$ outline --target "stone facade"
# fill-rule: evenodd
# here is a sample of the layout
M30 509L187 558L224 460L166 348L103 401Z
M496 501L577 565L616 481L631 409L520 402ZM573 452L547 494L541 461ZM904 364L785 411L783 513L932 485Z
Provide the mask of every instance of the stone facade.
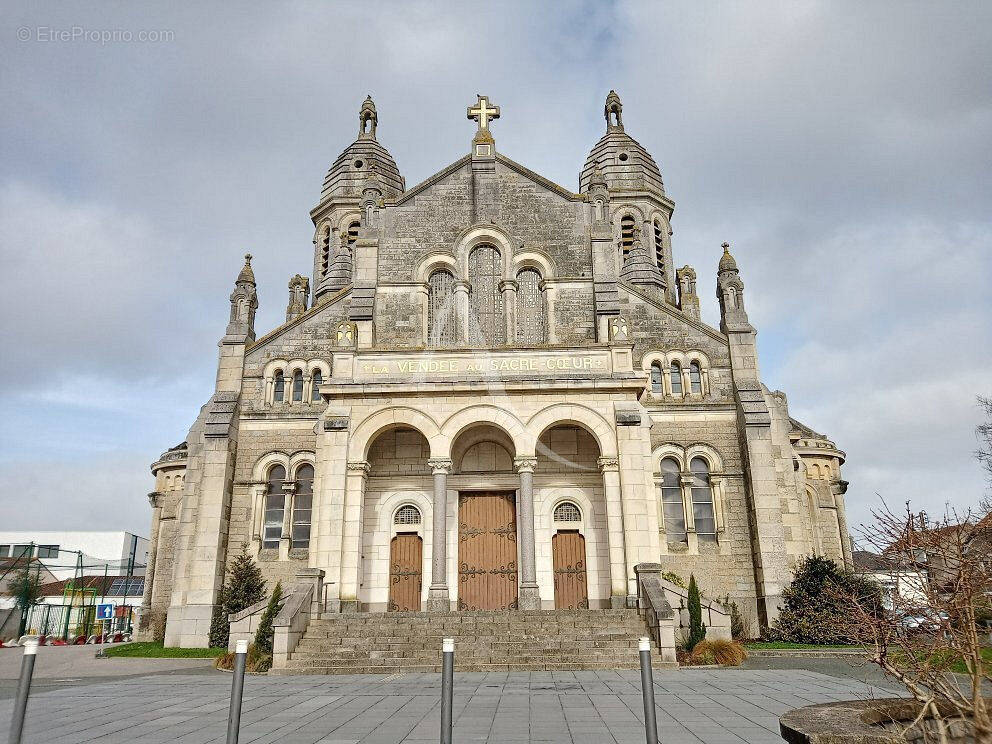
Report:
M726 245L715 283L722 313L717 328L701 322L694 269L673 267L670 225L674 204L666 194L656 162L623 128L620 98L611 92L605 110L607 133L589 155L576 194L500 154L488 125L500 114L484 97L468 112L479 123L469 154L410 189L377 136L377 112L370 98L361 107L359 138L335 160L311 217L315 227L313 277L292 276L285 324L255 339L255 282L248 257L231 296L231 318L221 346L216 388L182 445L182 457L166 454L157 462L152 531L155 568L145 599L146 609L168 613L166 640L169 645L203 646L226 561L243 546L256 556L268 580L292 581L300 567L324 570L324 611L395 610L394 585L413 576L420 582L420 610L457 610L466 576L460 503L467 494L508 493L517 513L510 533L517 559L509 568L518 584L513 607L550 610L565 599L558 586L580 574L585 595L567 600L589 608L626 608L637 594L634 565L654 562L683 577L695 573L706 595L735 599L759 623L771 620L793 561L812 552L850 562L841 473L844 455L830 440L789 417L785 395L763 387L741 274ZM420 549L420 565L399 570L393 548L399 535ZM559 549L566 537L585 557L566 566Z

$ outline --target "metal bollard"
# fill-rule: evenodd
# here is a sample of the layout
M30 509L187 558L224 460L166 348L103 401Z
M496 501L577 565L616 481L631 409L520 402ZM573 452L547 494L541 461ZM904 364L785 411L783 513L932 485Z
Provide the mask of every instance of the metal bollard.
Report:
M441 744L452 744L452 709L453 687L454 645L454 638L444 638L442 644L442 689L441 712L441 727L440 740Z
M24 648L21 671L16 696L9 737L9 744L20 744L21 740L24 721L38 646L37 640L28 639L24 643Z
M237 640L236 644L234 674L232 685L227 737L226 744L237 744L239 737L244 681L246 665L246 659L249 645L247 640Z
M650 653L650 640L646 637L641 637L639 643L641 680L645 727L646 744L658 744L654 689Z

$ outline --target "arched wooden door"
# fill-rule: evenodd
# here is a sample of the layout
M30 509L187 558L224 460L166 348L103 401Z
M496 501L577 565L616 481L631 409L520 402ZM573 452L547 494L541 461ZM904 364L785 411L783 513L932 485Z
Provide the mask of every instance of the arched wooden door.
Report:
M515 496L511 493L461 493L459 500L459 573L458 606L459 610L497 610L516 609L518 605L516 550Z
M560 609L588 609L585 539L578 531L560 531L552 537L555 608Z
M422 573L422 540L417 534L398 534L392 540L390 546L390 582L388 611L421 611Z

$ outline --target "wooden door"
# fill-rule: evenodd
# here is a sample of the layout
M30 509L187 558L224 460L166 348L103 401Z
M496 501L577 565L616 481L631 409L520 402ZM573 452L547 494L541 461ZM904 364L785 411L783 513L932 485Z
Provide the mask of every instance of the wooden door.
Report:
M512 493L461 493L459 500L459 575L458 606L459 610L492 610L515 609L517 604L516 530L514 497Z
M422 573L422 540L417 534L398 534L392 539L390 547L390 582L388 611L421 611Z
M560 531L554 535L552 539L555 604L556 609L585 609L589 607L587 591L586 559L585 552L585 538L577 531Z

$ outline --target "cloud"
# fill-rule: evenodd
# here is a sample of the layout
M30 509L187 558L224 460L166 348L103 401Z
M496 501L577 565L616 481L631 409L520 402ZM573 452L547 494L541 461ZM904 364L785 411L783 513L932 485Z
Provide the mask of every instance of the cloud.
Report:
M213 386L217 341L225 328L231 284L246 250L254 253L260 300L257 328L263 333L283 318L288 276L309 271L312 261L310 210L328 166L356 135L358 105L368 92L377 100L381 136L411 186L467 152L473 129L463 112L483 92L503 108L494 130L501 151L570 189L603 127L602 101L610 87L622 94L626 129L654 154L674 200L674 259L697 268L705 321L716 323L715 269L723 239L731 242L743 274L767 384L787 391L793 413L847 450L852 521L863 519L875 491L922 504L976 501L984 485L974 460L975 395L989 390L992 249L992 185L985 172L992 157L992 7L985 3L945 5L794 3L676 4L632 1L611 3L361 3L225 6L30 4L7 8L7 27L166 29L174 35L165 43L9 43L0 47L0 213L1 390L0 520L15 512L24 526L57 527L65 516L113 514L123 528L145 531L148 463L181 438ZM16 507L25 466L43 470L37 513Z

